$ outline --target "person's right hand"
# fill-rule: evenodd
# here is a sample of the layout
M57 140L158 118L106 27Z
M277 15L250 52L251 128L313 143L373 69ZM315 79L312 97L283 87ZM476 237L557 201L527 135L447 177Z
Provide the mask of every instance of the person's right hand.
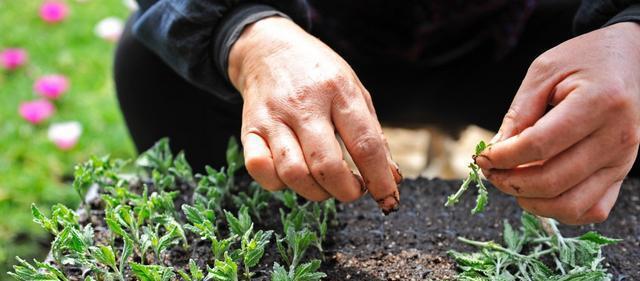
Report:
M230 80L244 98L241 139L244 147L245 163L249 174L266 189L273 191L288 187L309 200L320 201L333 197L344 202L356 200L368 190L385 213L395 210L399 202L398 183L402 180L397 166L392 160L369 94L348 64L336 53L316 38L307 33L290 20L279 17L271 17L259 21L247 27L231 49L229 60L229 72ZM340 145L335 134L337 130L363 179L352 173L343 158Z

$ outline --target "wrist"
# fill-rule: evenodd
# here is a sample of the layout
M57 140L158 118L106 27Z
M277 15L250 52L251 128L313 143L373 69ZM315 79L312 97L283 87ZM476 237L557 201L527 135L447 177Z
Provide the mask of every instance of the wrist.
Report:
M254 66L262 60L261 57L273 54L286 47L286 34L293 28L300 29L297 25L290 20L282 17L275 16L263 19L247 26L238 39L233 45L229 53L228 64L228 70L229 80L238 91L242 94L245 87L246 78L251 70L255 68Z

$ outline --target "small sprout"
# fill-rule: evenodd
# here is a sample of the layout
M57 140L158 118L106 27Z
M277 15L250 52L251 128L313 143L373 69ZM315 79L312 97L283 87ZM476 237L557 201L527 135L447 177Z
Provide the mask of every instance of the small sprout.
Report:
M181 237L177 226L171 227L164 235L160 235L160 225L158 225L154 228L144 227L144 233L142 237L143 245L149 245L154 252L156 259L158 263L162 263L162 254L171 247L179 243Z
M47 218L36 206L35 204L32 204L31 209L34 222L38 224L44 229L48 232L55 236L59 233L60 229L68 226L73 227L77 229L81 228L78 222L78 217L75 212L71 210L62 204L58 204L54 205L51 209L51 217Z
M175 274L172 267L166 267L158 265L145 265L133 262L131 262L130 265L131 270L136 277L141 281L170 281L175 278Z
M271 277L271 281L317 281L322 279L326 277L326 273L316 271L320 268L320 260L313 260L310 262L306 263L294 268L291 268L288 272L284 267L277 263L274 263L273 270Z
M262 220L260 213L268 207L268 201L272 196L262 188L256 182L252 182L249 186L251 196L244 192L240 192L237 196L235 194L233 197L233 201L236 207L240 209L244 206L246 206L253 217L260 221Z
M248 213L248 208L244 206L238 211L238 217L235 216L231 213L225 210L224 212L227 220L228 226L232 233L241 236L243 235L253 227L253 224L251 218Z
M238 236L234 234L227 238L222 240L218 239L219 234L215 224L215 214L210 210L205 210L195 207L187 205L183 205L182 208L185 215L190 224L184 225L184 228L198 235L203 239L210 240L213 254L215 259L222 259L224 255L230 248L232 244L236 241Z
M241 259L244 266L244 275L247 280L251 280L253 274L250 270L251 267L255 267L261 259L272 235L274 231L264 231L260 230L252 235L253 229L252 225L244 234L241 239L241 247L239 253Z
M233 179L235 174L238 170L244 166L244 158L242 153L239 147L237 140L232 136L229 140L227 149L226 153L227 165L227 172L228 178Z
M203 281L205 280L205 276L203 271L199 268L193 259L189 259L189 273L187 273L181 270L178 270L178 274L182 277L183 280L188 281Z
M302 259L308 247L314 243L318 239L315 233L305 228L299 231L292 228L288 228L284 237L281 237L276 234L276 246L283 260L291 267L296 267Z
M228 255L224 255L224 260L216 260L214 264L215 265L213 269L209 269L211 280L220 281L238 281L238 266Z
M36 260L33 261L33 265L18 257L16 257L19 264L13 266L14 272L8 272L8 275L13 277L18 280L26 281L39 280L62 281L69 281L69 279L64 275L62 271L51 265L46 263L40 262Z
M475 159L487 148L490 147L484 141L480 141L480 142L475 149L475 153L472 157L474 161L469 164L470 171L468 177L463 182L458 191L454 194L449 196L445 205L448 207L457 204L462 196L471 184L475 184L478 189L478 195L476 199L476 206L472 209L472 213L475 214L483 211L486 206L488 202L488 193L487 189L484 184L481 177L481 172L479 166L475 163Z

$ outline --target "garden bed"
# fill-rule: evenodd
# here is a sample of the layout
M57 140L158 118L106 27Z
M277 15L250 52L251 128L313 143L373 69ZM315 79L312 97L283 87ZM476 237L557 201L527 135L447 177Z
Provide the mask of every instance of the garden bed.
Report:
M266 193L246 177L232 180L242 160L235 144L231 145L228 156L231 169L208 170L206 175L193 178L183 155L171 156L165 141L136 160L137 171L126 177L118 172L122 162L95 158L77 168L74 186L80 195L88 199L77 215L62 206L54 206L51 217L47 218L34 207L34 220L55 236L48 264L36 263L31 267L24 262L16 271L25 280L34 280L43 273L47 280L268 280L281 281L318 280L326 274L326 280L453 280L457 273L456 264L448 254L448 250L467 251L476 250L456 240L461 236L472 239L501 241L502 226L505 219L518 227L522 212L513 198L489 188L490 202L485 212L475 215L468 213L474 203L473 196L465 196L455 208L443 208L448 194L453 194L461 182L423 179L405 181L401 186L401 205L399 211L387 216L383 215L373 200L366 198L347 204L338 204L337 210L332 200L322 203L307 203L290 192ZM577 236L590 230L595 230L607 236L624 239L620 243L604 248L604 266L615 280L640 280L640 226L637 215L640 208L640 199L637 193L639 180L627 180L623 186L622 195L610 218L603 224L578 227L561 227L564 235Z
M501 241L503 219L507 219L514 225L519 225L521 210L513 198L497 192L494 188L489 188L491 201L483 213L472 215L468 212L475 205L474 196L467 196L454 208L443 208L446 197L459 187L461 181L451 181L419 179L405 181L401 187L401 205L399 211L389 216L380 215L376 204L370 200L363 199L356 202L339 206L338 218L341 226L331 231L332 243L328 250L332 259L322 267L331 280L446 280L456 274L455 262L446 255L451 248L462 251L470 251L474 249L456 240L458 236L481 240ZM613 280L640 280L640 221L638 216L640 209L640 181L633 179L625 181L617 203L608 220L602 224L577 227L561 226L562 233L571 236L576 236L591 230L595 230L606 236L624 239L620 244L604 247L605 265L613 275Z

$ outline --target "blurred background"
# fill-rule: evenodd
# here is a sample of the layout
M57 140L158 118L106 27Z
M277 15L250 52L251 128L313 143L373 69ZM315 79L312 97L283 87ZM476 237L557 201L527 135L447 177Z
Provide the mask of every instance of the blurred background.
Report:
M115 47L113 35L118 33L121 24L133 8L127 0L73 0L59 1L23 0L0 0L0 215L0 280L8 280L6 273L18 255L26 259L43 258L50 239L40 227L32 222L30 208L32 201L46 211L52 204L60 202L76 208L78 201L71 185L74 164L85 160L90 156L110 154L116 157L131 158L134 151L116 102L112 77L112 56Z
M112 78L112 59L118 37L128 15L137 9L133 0L0 0L0 215L0 280L8 279L6 273L15 262L15 257L44 259L51 239L31 218L30 205L35 202L43 211L57 202L76 208L79 202L72 186L74 165L94 155L110 155L117 158L132 158L135 152L117 105ZM458 178L465 176L470 154L478 140L491 138L493 133L474 126L460 126L454 129L414 123L411 127L384 126L395 159L407 177L425 176L429 177Z

